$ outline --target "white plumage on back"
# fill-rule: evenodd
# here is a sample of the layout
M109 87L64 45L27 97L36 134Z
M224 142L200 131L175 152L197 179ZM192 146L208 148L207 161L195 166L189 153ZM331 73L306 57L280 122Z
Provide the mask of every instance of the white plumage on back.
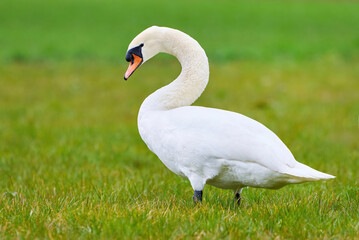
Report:
M178 58L182 66L182 71L178 78L168 85L151 94L142 104L138 118L138 124L140 135L147 145L172 172L189 179L193 188L197 192L203 190L205 184L237 191L246 186L268 188L279 188L287 184L333 178L334 176L320 172L296 161L291 152L275 134L259 122L237 113L218 109L194 106L190 106L200 95L207 84L209 75L208 60L204 51L196 41L187 35L177 30L160 27L151 27L138 35L131 43L128 51L142 44L142 57L144 62L159 52L170 53Z

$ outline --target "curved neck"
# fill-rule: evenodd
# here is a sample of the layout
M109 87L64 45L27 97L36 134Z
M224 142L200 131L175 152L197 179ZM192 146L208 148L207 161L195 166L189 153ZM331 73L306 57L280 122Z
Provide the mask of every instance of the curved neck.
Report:
M171 83L159 89L146 98L141 107L140 111L157 110L168 110L179 107L191 105L202 93L208 83L209 73L208 59L202 47L198 43L198 42L186 34L177 30L170 29L165 33L163 34L160 51L174 55L178 59L181 64L182 70L179 76Z

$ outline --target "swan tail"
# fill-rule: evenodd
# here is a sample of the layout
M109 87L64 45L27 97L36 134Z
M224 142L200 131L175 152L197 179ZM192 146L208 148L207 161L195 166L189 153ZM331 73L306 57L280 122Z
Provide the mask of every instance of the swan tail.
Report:
M294 183L304 182L311 181L315 181L327 179L331 179L335 178L335 176L321 172L301 163L297 163L299 164L294 167L296 168L291 168L290 170L283 172L286 174L290 176Z

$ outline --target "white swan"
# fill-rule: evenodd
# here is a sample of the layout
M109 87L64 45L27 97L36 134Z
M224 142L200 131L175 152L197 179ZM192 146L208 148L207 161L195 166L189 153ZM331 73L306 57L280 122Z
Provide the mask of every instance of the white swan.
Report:
M207 184L226 189L233 189L238 203L240 202L241 189L246 186L252 187L277 189L287 184L334 178L334 176L320 172L296 161L289 149L275 134L259 122L237 113L218 109L195 106L190 106L201 94L207 85L209 74L209 69L207 56L198 42L183 32L170 28L153 26L145 30L135 37L130 44L125 58L130 64L124 76L125 80L142 64L160 52L168 53L177 57L181 64L182 71L178 78L168 85L161 88L146 98L141 106L138 117L138 126L140 135L147 145L171 171L182 177L188 178L194 190L194 201L201 201L203 188Z

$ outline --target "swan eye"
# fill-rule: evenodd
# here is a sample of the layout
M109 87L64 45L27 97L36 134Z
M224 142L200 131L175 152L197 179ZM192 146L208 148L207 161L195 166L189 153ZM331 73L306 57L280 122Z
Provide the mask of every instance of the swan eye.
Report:
M133 54L141 58L143 58L142 53L142 48L144 45L142 42L141 44L135 47L128 50L126 54L126 61L129 62L133 61L133 56L132 56Z

